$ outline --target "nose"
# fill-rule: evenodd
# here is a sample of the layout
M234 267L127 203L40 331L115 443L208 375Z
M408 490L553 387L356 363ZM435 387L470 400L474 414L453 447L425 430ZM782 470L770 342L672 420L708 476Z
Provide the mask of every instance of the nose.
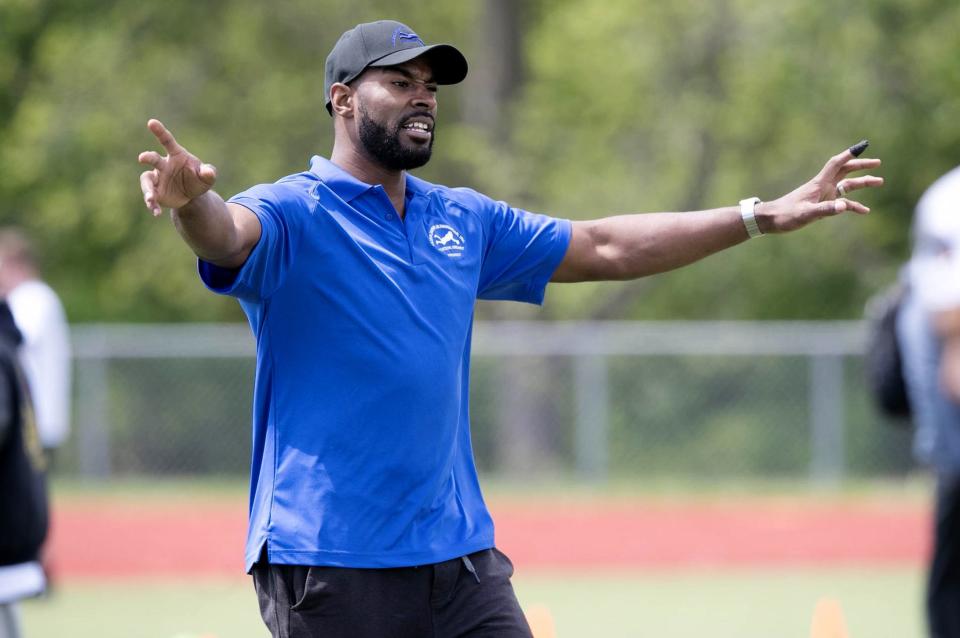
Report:
M436 94L425 86L423 85L417 85L417 89L412 102L415 108L428 110L432 112L436 109L437 103Z

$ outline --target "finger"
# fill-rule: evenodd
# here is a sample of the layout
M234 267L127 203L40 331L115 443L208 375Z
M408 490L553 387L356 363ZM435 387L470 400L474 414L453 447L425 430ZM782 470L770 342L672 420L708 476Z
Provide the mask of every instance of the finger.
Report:
M148 128L155 136L160 143L170 155L176 154L185 151L177 142L174 137L159 120L153 119L148 120Z
M882 186L884 182L883 177L869 176L865 176L845 179L838 182L838 191L842 188L843 191L848 192L864 188L877 187Z
M155 168L160 168L164 162L165 158L158 153L153 151L144 151L138 157L138 163L151 166Z
M162 211L156 199L156 192L158 177L156 170L149 170L140 174L140 183L143 194L144 202L147 208L155 216L160 215Z
M141 173L140 180L141 189L143 193L145 201L149 198L154 198L158 181L156 171L154 170L149 170Z
M855 159L847 162L842 166L838 173L840 177L846 176L849 173L861 170L877 168L881 165L881 160L877 159Z
M842 152L830 158L821 170L820 175L832 180L837 178L843 166L855 158L848 148Z
M216 182L217 173L216 168L210 164L202 163L197 173L201 181L208 185L212 185Z
M814 209L816 218L835 216L848 211L860 214L866 214L870 212L869 208L860 203L850 199L842 197L821 202L815 205Z
M833 209L833 214L838 214L847 211L853 212L859 214L866 214L870 212L870 209L866 206L857 201L846 198L838 198L827 203L832 205Z

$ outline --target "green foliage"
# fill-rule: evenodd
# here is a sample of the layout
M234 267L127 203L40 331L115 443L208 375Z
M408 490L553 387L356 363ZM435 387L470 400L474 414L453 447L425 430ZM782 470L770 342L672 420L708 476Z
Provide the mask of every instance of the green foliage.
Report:
M956 164L960 135L959 4L945 0L855 0L841 6L800 1L722 0L715 2L634 0L526 1L522 8L526 79L512 103L502 105L510 127L504 140L462 118L459 103L471 87L444 88L436 160L421 173L426 179L474 187L529 208L578 219L649 210L686 210L731 204L747 194L773 199L814 174L828 156L865 136L874 144L869 152L884 159L885 189L862 196L874 212L870 217L833 220L790 237L766 238L681 271L631 284L560 286L550 293L547 316L641 318L846 318L859 316L866 296L890 279L907 253L910 214L917 197L934 178ZM240 318L236 303L207 294L196 277L194 261L167 221L150 219L140 200L136 154L155 145L144 124L153 115L167 123L183 143L221 171L217 189L226 195L304 168L310 155L330 152L331 129L321 96L324 57L341 32L359 21L398 16L431 40L456 42L473 61L486 42L478 25L483 3L294 0L268 4L249 0L147 4L128 0L9 0L0 5L0 222L22 224L36 237L47 262L47 276L63 295L72 320L198 320Z
M871 152L884 159L885 189L862 196L875 212L870 218L834 220L790 237L765 239L684 270L630 286L575 286L552 292L552 299L562 316L603 316L604 307L636 318L831 318L859 316L864 299L892 274L907 252L910 212L921 191L938 175L957 163L945 150L955 148L960 129L955 117L960 75L952 63L960 45L946 34L960 26L960 8L949 2L852 2L840 7L794 0L772 3L745 0L708 3L686 0L671 3L597 0L581 2L550 14L529 38L530 84L516 107L516 152L529 170L527 187L541 209L581 219L613 212L696 209L728 204L752 193L771 200L815 174L827 157L865 136L872 140Z
M218 189L225 195L305 168L311 155L327 152L331 144L329 117L323 106L323 61L341 32L360 21L387 15L405 15L425 36L439 39L469 25L467 8L457 4L427 10L410 2L325 3L303 0L271 4L247 1L194 3L179 1L152 5L127 0L100 3L86 11L67 10L72 2L21 3L23 29L33 40L31 56L22 60L30 82L0 81L16 91L16 106L0 112L0 159L0 221L21 224L35 236L45 257L47 276L63 296L71 320L174 321L241 317L234 300L215 298L204 289L196 275L195 260L166 220L154 220L144 209L139 191L137 153L157 146L144 125L149 117L161 118L190 150L219 167ZM10 46L2 51L9 57L20 57ZM41 21L43 11L53 16Z

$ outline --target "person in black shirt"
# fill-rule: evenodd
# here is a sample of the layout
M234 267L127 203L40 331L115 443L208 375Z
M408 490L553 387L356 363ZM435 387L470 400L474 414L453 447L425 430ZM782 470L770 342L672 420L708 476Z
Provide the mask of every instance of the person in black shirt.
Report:
M17 349L22 340L6 302L0 299L0 638L19 638L20 632L16 604L20 599L42 593L45 583L38 557L48 531L48 507L45 476L45 461L37 432L35 419L26 382L18 364Z

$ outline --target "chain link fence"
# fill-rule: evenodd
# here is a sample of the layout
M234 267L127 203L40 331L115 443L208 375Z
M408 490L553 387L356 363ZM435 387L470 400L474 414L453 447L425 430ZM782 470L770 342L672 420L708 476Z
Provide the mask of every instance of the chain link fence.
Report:
M912 469L908 428L885 422L871 404L863 382L864 326L858 322L737 322L601 323L479 322L475 328L471 377L471 414L474 449L482 473L507 478L670 478L701 479L810 478L819 482L837 482L846 478L894 476ZM246 476L249 464L254 357L253 339L246 325L175 324L167 325L87 325L74 327L75 373L74 432L58 459L58 473L83 477L182 475Z

